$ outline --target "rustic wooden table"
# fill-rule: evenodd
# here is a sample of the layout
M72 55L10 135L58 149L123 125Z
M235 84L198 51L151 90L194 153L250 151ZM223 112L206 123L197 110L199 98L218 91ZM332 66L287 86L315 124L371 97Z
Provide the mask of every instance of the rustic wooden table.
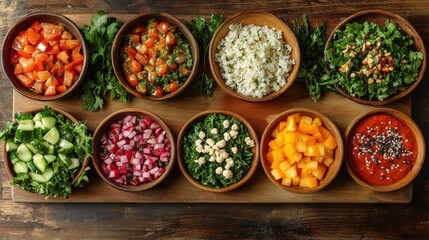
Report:
M31 237L29 238L76 238L101 239L150 237L155 238L278 238L290 239L329 238L344 238L421 239L428 238L429 230L429 179L428 175L429 163L426 163L414 183L413 201L408 204L340 204L336 203L324 204L313 203L309 204L271 204L165 203L116 204L72 203L13 203L12 192L3 164L0 165L0 239ZM100 9L109 13L134 14L150 11L166 12L182 18L190 18L196 14L206 16L212 13L222 13L226 18L239 11L251 9L267 10L283 19L301 18L303 13L307 13L316 20L329 22L331 28L342 18L361 10L372 9L385 9L406 17L421 35L429 47L429 2L424 0L390 1L257 1L199 1L195 0L181 1L109 1L105 0L91 1L28 0L24 1L10 0L0 2L1 13L0 18L1 42L10 25L20 17L26 14L38 11L46 11L65 14L91 14ZM429 129L429 83L427 75L412 95L412 117L419 125L427 140ZM0 84L0 128L12 115L12 88L2 74Z

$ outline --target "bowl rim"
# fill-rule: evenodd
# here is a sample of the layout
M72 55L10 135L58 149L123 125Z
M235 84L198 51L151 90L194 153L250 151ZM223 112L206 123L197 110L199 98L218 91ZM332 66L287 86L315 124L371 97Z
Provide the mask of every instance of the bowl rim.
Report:
M131 192L135 192L147 190L152 188L164 181L167 177L174 167L176 157L175 140L174 136L172 132L166 123L157 115L151 111L142 108L132 107L130 108L124 108L111 113L102 120L98 125L94 132L93 137L93 144L92 142L93 151L92 162L95 169L101 179L109 185L117 189L124 191ZM166 132L166 135L170 142L170 153L171 155L168 163L165 167L165 172L159 177L153 181L146 183L142 183L136 186L132 185L125 185L114 182L104 175L100 167L101 160L98 155L99 151L98 149L101 137L106 131L109 126L110 125L106 125L111 121L116 122L125 117L125 115L143 116L147 116L151 117L154 121L158 123L162 129Z
M209 45L208 56L209 64L212 75L216 82L224 92L233 97L235 97L248 102L262 102L271 100L278 97L286 92L293 84L296 78L301 65L301 53L299 43L293 30L282 20L275 15L267 11L259 10L249 10L245 11L241 11L233 15L222 23L216 31L213 36L211 40ZM215 55L217 51L217 46L214 45L223 39L222 37L218 42L214 42L219 35L222 30L226 28L226 29L238 19L249 14L258 14L267 16L279 22L287 32L285 32L276 28L275 29L282 32L284 34L288 34L292 42L286 42L283 36L282 37L285 43L292 47L292 51L296 54L295 63L286 80L286 84L279 89L278 91L269 93L261 98L252 97L241 94L233 90L228 86L226 85L224 80L221 74L217 72L214 66L218 66L219 65L215 59ZM230 31L228 29L227 34Z
M197 75L199 67L200 53L199 46L195 38L189 29L179 19L172 15L167 13L153 11L140 14L133 17L124 23L116 34L113 42L110 57L112 61L112 66L115 76L124 88L130 93L136 97L151 100L164 100L176 97L178 95L184 91ZM176 26L186 40L190 47L193 61L193 65L190 74L184 83L174 92L165 94L161 97L157 97L149 95L145 95L140 93L130 86L126 80L122 68L122 61L120 55L120 50L125 36L135 25L147 23L148 19L155 19L160 18L167 22Z
M209 192L221 193L231 191L240 187L246 183L253 175L256 170L258 165L259 151L259 139L255 131L249 122L245 118L238 114L227 110L215 109L209 109L201 112L195 115L184 124L179 133L177 140L177 154L179 167L182 173L189 182L196 187ZM181 142L184 137L188 132L190 127L192 127L195 122L199 122L207 116L213 114L221 114L236 118L239 121L246 127L252 140L254 140L255 144L253 148L254 155L249 169L245 176L237 182L225 187L219 188L212 188L204 185L198 181L193 178L188 172L183 162L184 160L182 157L182 149Z
M425 143L423 134L418 126L411 117L400 111L394 109L386 108L377 108L366 112L361 114L352 120L349 124L345 130L344 134L345 142L345 158L347 170L350 176L361 186L370 190L380 192L389 192L397 190L407 185L413 181L420 171L423 165L425 158L426 145ZM414 135L416 139L416 143L418 146L417 141L422 140L421 144L422 144L421 148L417 148L417 158L415 164L410 172L403 178L399 181L395 183L387 185L377 185L368 183L357 175L354 170L354 166L350 154L350 143L353 131L356 127L362 120L366 118L378 114L386 114L391 116L397 119L410 128ZM404 121L409 121L409 124L408 124Z
M335 84L335 87L338 92L345 97L355 102L362 104L376 106L380 106L395 102L403 98L411 93L419 84L422 80L424 76L426 70L427 64L427 54L425 45L423 40L418 32L409 21L405 18L395 13L386 10L378 9L373 9L367 10L360 11L349 16L336 25L328 37L324 49L325 52L333 40L335 33L338 29L342 29L347 24L360 17L367 15L379 15L384 16L388 19L396 23L402 30L404 34L410 36L414 41L414 45L416 45L416 42L420 42L422 50L421 51L423 54L423 60L416 80L405 89L404 91L398 92L386 99L381 101L377 100L369 100L365 98L360 98L354 97L350 94L338 84ZM403 29L403 25L407 27L415 34L411 35L407 34ZM325 61L326 59L326 55L324 55Z
M8 176L11 178L15 177L16 175L13 170L13 165L10 160L8 152L6 150L6 141L2 141L3 156L5 168ZM71 182L71 186L75 186L75 185L79 178L85 170L89 163L89 157L88 156L84 158L79 171L76 175L72 180ZM72 115L66 111L61 108L49 106L49 108L69 119L75 124L79 121ZM44 107L32 107L24 111L21 112L23 113L36 113L44 110ZM17 124L17 123L16 119L13 119L13 124ZM36 194L38 193L33 193Z
M76 24L69 18L61 14L46 12L35 12L26 15L16 20L8 30L3 41L1 60L2 69L7 79L14 89L15 91L24 96L31 99L41 101L53 101L68 96L77 89L84 80L89 63L89 52L86 41L84 36ZM56 24L60 23L69 31L73 34L73 36L81 42L82 48L81 52L84 57L83 68L76 81L73 85L64 92L53 96L46 96L42 94L38 95L29 91L21 91L20 86L14 74L10 75L8 70L10 63L10 57L11 49L10 45L5 43L12 42L17 35L18 34L12 34L23 30L25 25L32 26L27 21L41 21L37 18L51 18L55 21L49 20L45 22L51 23L53 22Z
M328 186L336 177L341 170L344 157L344 144L343 140L342 135L335 123L331 120L327 116L320 112L309 108L291 108L280 113L272 120L270 122L265 129L261 139L260 158L261 164L267 177L278 187L282 189L293 193L306 194L317 192ZM335 150L334 162L335 166L332 171L333 171L329 179L326 179L329 170L333 165L328 168L327 172L322 180L320 181L318 186L314 188L307 188L288 186L281 185L271 174L265 155L267 151L268 147L268 143L264 141L270 137L273 128L278 125L278 122L283 121L287 118L286 117L295 113L308 114L319 117L322 121L324 127L328 129L334 137L337 143L337 147Z

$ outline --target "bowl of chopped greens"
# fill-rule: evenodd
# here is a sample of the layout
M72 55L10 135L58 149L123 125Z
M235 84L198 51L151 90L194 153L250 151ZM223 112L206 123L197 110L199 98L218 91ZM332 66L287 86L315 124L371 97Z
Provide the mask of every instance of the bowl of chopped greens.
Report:
M11 183L16 186L21 188L26 191L43 195L57 197L62 196L66 198L71 194L72 187L81 186L82 181L89 181L86 172L89 158L92 154L91 137L85 124L76 120L72 115L58 108L45 106L44 108L34 108L24 112L17 112L15 115L15 122L7 122L4 129L0 133L0 139L4 141L4 146L3 157L6 170L8 174L12 179Z
M221 110L207 110L196 115L184 125L179 134L177 144L179 165L182 172L189 182L195 186L201 189L212 192L226 192L240 187L250 179L257 167L258 163L259 142L256 134L249 122L239 115L232 112Z
M273 14L263 11L244 11L236 14L222 23L212 38L209 49L209 63L213 77L222 90L229 95L250 102L259 102L271 100L283 94L293 83L299 70L301 62L301 57L299 45L294 32L289 28L287 24Z
M183 91L190 83L197 74L199 62L199 49L196 41L192 34L184 24L179 20L173 16L165 13L147 13L136 16L123 25L116 35L113 44L111 57L114 71L116 76L124 87L132 94L137 97L153 100L163 100L175 97Z
M336 89L346 97L358 103L370 105L384 105L398 100L410 94L417 86L422 79L426 68L427 57L424 44L419 34L407 20L396 14L382 10L369 10L357 13L347 18L337 25L329 37L325 47L325 58L329 65L331 78L335 81Z
M123 191L133 192L146 190L154 187L162 182L166 178L173 168L176 154L174 137L171 131L165 122L159 117L150 111L138 108L125 108L112 113L101 122L95 131L93 139L93 163L96 170L100 177L109 185Z
M3 41L2 62L3 71L10 83L17 92L29 98L41 101L46 101L57 100L67 96L73 92L83 81L84 77L89 61L87 46L83 35L75 23L66 17L59 14L49 13L32 13L16 21L7 33Z

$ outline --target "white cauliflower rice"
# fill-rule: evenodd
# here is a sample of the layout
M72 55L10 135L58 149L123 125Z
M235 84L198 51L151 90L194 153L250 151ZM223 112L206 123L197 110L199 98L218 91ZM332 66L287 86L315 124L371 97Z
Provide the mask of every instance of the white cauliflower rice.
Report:
M291 58L291 47L283 40L281 31L265 26L261 27L252 24L243 26L242 24L231 24L229 27L230 31L224 39L222 39L217 47L216 60L220 64L221 73L227 86L241 94L258 98L260 98L270 93L277 91L286 84L286 80L295 63L294 59Z

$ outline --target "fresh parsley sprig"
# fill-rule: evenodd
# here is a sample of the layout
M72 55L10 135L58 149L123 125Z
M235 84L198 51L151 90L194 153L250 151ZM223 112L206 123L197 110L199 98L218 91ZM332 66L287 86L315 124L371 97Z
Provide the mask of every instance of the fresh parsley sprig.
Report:
M83 28L84 35L89 45L90 55L90 64L83 87L83 93L80 99L84 100L84 104L82 108L89 111L94 111L104 108L105 97L109 97L110 101L117 98L122 102L130 101L133 97L120 83L116 78L113 72L112 64L110 55L114 38L116 33L122 25L122 22L117 21L115 17L110 17L102 11L99 11L91 17L91 25L85 25Z
M211 14L211 18L207 20L202 17L196 17L190 20L187 24L190 27L191 31L195 37L200 43L200 47L202 54L202 67L203 69L201 74L197 77L201 80L195 84L200 88L200 93L204 96L211 96L213 92L213 79L208 76L206 72L206 65L207 55L209 47L210 42L214 34L224 20L224 17L220 14Z

